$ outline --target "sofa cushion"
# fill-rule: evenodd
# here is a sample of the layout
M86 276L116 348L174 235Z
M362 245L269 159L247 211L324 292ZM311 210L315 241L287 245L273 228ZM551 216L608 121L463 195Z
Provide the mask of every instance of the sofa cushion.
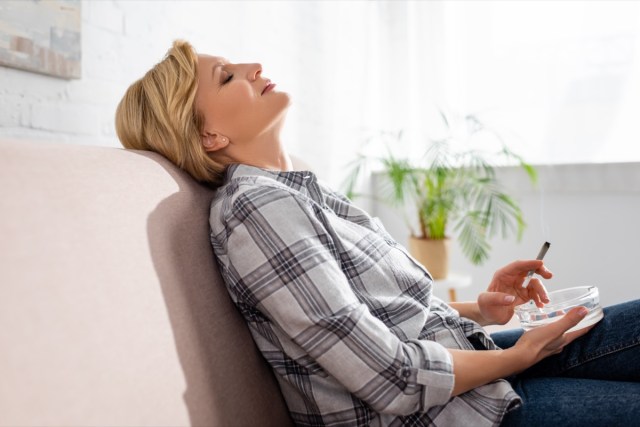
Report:
M273 375L255 348L245 324L230 301L217 270L209 242L208 211L212 193L158 155L113 148L0 140L0 370L0 425L275 425L287 425L291 423Z

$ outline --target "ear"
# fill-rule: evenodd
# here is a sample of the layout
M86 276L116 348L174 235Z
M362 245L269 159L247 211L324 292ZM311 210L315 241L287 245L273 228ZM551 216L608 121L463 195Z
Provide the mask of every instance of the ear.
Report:
M212 133L206 132L201 135L202 144L206 152L213 152L221 149L225 147L229 144L229 138L218 133Z

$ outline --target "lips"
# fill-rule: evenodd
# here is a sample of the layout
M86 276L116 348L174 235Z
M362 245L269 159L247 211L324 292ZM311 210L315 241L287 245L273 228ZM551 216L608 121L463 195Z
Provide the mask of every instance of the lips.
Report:
M266 85L261 93L261 95L263 95L271 91L275 88L276 85L269 80L267 80L267 85Z

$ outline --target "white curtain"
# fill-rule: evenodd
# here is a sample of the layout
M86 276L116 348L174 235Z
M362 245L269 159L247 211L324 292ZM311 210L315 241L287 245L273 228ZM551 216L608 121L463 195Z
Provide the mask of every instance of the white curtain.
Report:
M511 147L535 163L579 163L640 161L640 132L636 123L640 112L640 3L627 1L452 1L443 3L443 28L441 72L438 78L443 90L441 98L444 104L460 112L477 114L503 135Z
M535 164L640 161L640 132L636 124L640 111L640 42L640 2L616 1L404 1L376 2L323 2L320 8L322 20L319 24L327 60L327 79L317 88L322 96L322 136L318 139L317 156L321 169L337 183L345 161L352 158L365 137L380 131L404 130L405 137L398 151L417 155L428 142L428 136L437 137L443 130L437 114L439 109L461 115L474 114L499 133L510 147ZM496 148L496 139L474 140L475 148Z
M405 137L401 142L403 147L394 147L398 152L411 153L413 147L424 147L426 140L424 136L429 116L433 117L442 89L439 84L443 68L438 65L442 54L442 16L445 4L437 2L377 2L321 2L316 4L319 22L316 29L322 42L314 82L308 87L300 86L302 102L313 103L313 109L303 105L298 116L294 108L292 120L296 129L288 133L293 151L305 158L310 158L315 165L334 185L338 185L345 174L344 165L355 157L367 139L385 132L403 132ZM309 129L314 130L310 136Z

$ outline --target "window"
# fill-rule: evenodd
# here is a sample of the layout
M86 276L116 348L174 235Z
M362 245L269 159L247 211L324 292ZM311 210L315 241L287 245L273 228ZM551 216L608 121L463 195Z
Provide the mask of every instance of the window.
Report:
M455 111L476 114L500 133L508 142L509 146L533 163L578 163L640 161L640 127L636 124L640 116L640 3L621 1L526 1L460 2L442 2L422 12L439 13L442 19L441 38L433 38L430 50L439 56L438 69L434 75L438 102Z

